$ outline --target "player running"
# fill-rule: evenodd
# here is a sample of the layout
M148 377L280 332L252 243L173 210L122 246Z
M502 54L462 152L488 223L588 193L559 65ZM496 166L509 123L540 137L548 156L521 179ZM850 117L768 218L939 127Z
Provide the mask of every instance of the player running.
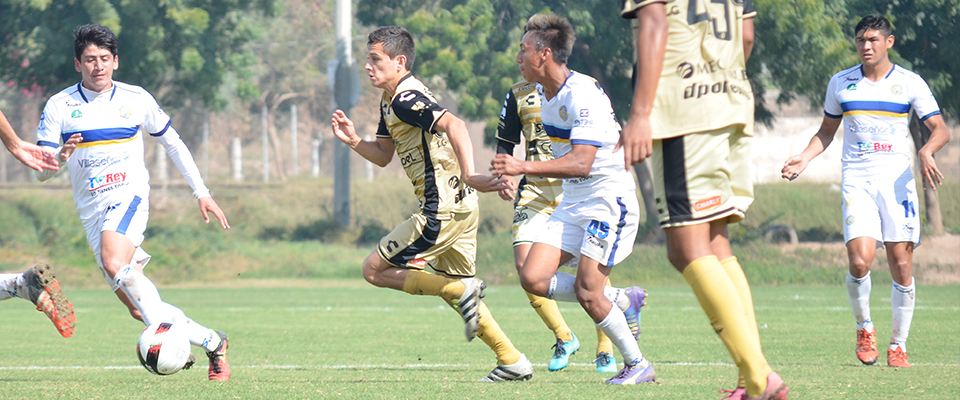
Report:
M849 300L857 324L856 356L864 364L873 365L878 357L875 328L870 315L869 300L871 289L870 269L877 248L885 247L893 282L891 292L892 330L886 363L892 367L908 367L906 344L915 307L915 285L912 275L912 259L914 248L920 244L919 202L910 157L909 111L911 107L920 119L932 132L929 141L918 151L922 178L934 190L943 177L932 156L950 139L938 105L927 84L920 76L890 61L888 52L894 43L890 22L880 15L870 15L860 20L855 29L856 47L862 63L834 75L829 82L824 103L824 117L820 128L804 151L788 159L782 170L782 177L792 180L801 174L809 162L829 146L842 120L844 125L842 166L843 230L850 267L845 279Z
M525 80L536 83L541 102L541 114L543 127L550 139L555 159L543 161L521 161L507 154L498 154L492 162L492 169L501 174L563 178L563 198L535 239L520 271L521 284L528 293L559 301L578 301L595 323L619 349L624 360L624 368L606 382L613 384L632 384L655 381L654 367L643 356L622 310L631 306L631 300L624 290L607 287L606 283L613 266L625 259L632 251L639 221L639 208L632 174L624 170L622 155L613 152L619 136L619 129L608 97L594 79L569 70L566 64L576 38L569 20L554 14L536 14L528 21L516 61ZM577 276L558 272L558 267L576 259ZM637 295L635 306L638 314L643 298Z
M479 215L477 190L492 191L512 188L509 181L475 173L472 147L464 121L438 105L428 89L410 73L415 59L414 41L410 33L402 27L391 26L378 28L368 36L366 70L372 86L383 90L380 108L381 114L375 141L364 141L357 134L352 120L341 110L336 110L331 121L335 136L364 158L381 167L386 166L397 154L420 202L420 211L380 240L379 245L364 261L362 268L364 278L373 285L417 295L439 296L459 312L465 323L465 332L468 342L477 336L497 354L498 366L480 382L493 382L530 379L533 373L532 364L510 341L481 300L484 284L476 275L476 239ZM424 272L428 266L436 273Z
M525 160L530 161L548 161L554 159L550 139L545 130L541 118L541 100L534 82L521 81L515 84L507 94L501 114L497 132L497 153L513 155L515 146L525 143ZM525 175L518 186L512 232L516 269L520 271L533 243L562 199L562 179ZM555 351L548 364L548 371L560 371L569 364L569 357L579 349L579 340L567 325L554 300L526 292L530 304L556 338ZM598 326L596 330L598 339L595 362L597 372L614 373L618 371L610 340ZM627 321L636 338L639 334L640 307L644 304L645 292L639 287L627 288L627 298L631 298L634 307L627 307ZM504 190L499 193L504 200L514 200L512 192Z
M209 359L208 380L224 381L230 378L230 370L226 357L228 342L226 334L202 326L186 316L179 308L162 301L155 285L142 271L152 257L141 248L149 212L149 175L144 162L143 130L159 141L192 188L204 220L209 223L208 213L213 213L224 229L230 228L227 219L206 188L190 152L152 95L142 88L111 80L113 73L118 67L117 38L110 29L99 25L82 25L75 30L75 68L82 76L81 82L51 97L46 103L38 132L38 144L56 154L60 164L69 166L76 207L87 235L87 240L108 284L122 302L127 306L131 316L147 325L163 322L185 325L191 344L204 348ZM38 178L44 182L56 173L44 172Z
M726 391L730 399L786 399L789 388L768 364L762 352L749 285L729 243L726 224L740 221L753 199L751 153L753 94L744 67L753 37L752 23L747 19L754 15L752 1L711 1L669 2L662 0L624 0L621 15L633 21L638 69L630 119L623 132L622 143L627 167L652 155L655 190L660 222L666 235L668 259L690 285L714 329L734 359L739 371L738 388Z
M73 306L61 290L51 266L44 264L37 264L20 274L0 274L0 300L4 300L14 297L18 297L29 300L35 304L38 310L44 312L52 321L62 336L68 338L72 336L75 328L75 315ZM0 138L9 152L25 165L39 172L45 169L55 171L59 170L59 164L53 156L49 155L38 146L24 141L18 137L2 112L0 112Z

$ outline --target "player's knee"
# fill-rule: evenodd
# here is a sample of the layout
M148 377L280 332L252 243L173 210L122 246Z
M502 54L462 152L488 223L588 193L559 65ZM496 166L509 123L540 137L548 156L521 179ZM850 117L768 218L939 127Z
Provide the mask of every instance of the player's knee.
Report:
M603 297L601 293L598 297L598 294L590 291L586 288L577 285L575 288L576 297L578 301L584 309L590 309L598 303L599 297Z
M865 274L869 269L871 263L867 262L866 258L856 255L850 257L850 263L851 269L858 273Z

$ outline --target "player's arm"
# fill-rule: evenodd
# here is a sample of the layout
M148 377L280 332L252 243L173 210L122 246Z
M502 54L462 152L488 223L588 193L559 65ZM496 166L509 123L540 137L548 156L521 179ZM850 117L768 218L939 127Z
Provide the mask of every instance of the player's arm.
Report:
M42 173L44 169L55 171L59 170L59 163L52 157L38 146L25 141L19 138L1 111L0 112L0 138L7 149L15 158L28 167Z
M751 55L754 44L755 38L754 25L752 16L748 18L744 18L742 24L742 37L744 56L744 62L746 63Z
M556 178L575 178L589 175L598 150L597 146L586 144L573 144L570 152L558 158L547 161L531 161L519 160L507 154L497 154L492 162L491 170L503 175L515 175L528 174L538 176Z
M150 135L157 138L182 175L193 190L193 195L198 201L200 212L206 223L210 222L209 213L213 213L224 229L229 229L230 225L224 213L212 197L209 190L205 185L197 166L190 151L182 140L177 131L168 124L165 129L155 134Z
M476 172L474 162L472 145L465 122L449 112L444 112L434 125L434 130L445 132L457 158L461 171L461 180L469 186L481 192L499 191L504 189L515 190L510 184L512 182L496 176L482 175Z
M395 150L395 146L386 129L385 123L382 116L378 125L378 130L376 139L372 141L368 141L362 140L355 130L354 122L342 111L338 109L333 113L331 122L334 134L340 140L364 158L378 166L383 167L389 164L393 157Z
M637 38L637 59L636 82L629 120L623 130L618 145L624 149L625 169L629 170L633 164L641 162L652 154L652 132L650 120L663 65L668 33L668 24L664 3L657 2L645 5L633 13L639 24L639 30Z
M842 118L835 118L825 114L818 132L811 139L807 147L801 153L789 158L785 162L781 172L784 179L792 180L799 176L805 169L810 160L811 160L824 151L832 141L838 128L842 122Z
M927 118L923 123L931 130L931 135L927 142L918 152L920 158L921 174L925 183L935 190L937 186L942 184L943 175L939 170L933 155L938 151L949 141L949 134L944 120L941 115L937 114Z

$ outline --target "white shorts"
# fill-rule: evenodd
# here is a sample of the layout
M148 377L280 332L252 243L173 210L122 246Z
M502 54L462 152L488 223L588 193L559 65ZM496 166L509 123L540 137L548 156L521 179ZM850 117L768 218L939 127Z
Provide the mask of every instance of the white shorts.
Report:
M134 256L130 263L140 262L144 267L152 257L140 247L144 239L143 234L145 230L149 214L149 204L147 195L139 195L131 194L127 196L112 196L110 203L98 205L98 211L93 216L82 221L86 232L88 242L106 281L114 292L119 289L119 285L107 274L102 263L100 242L102 231L112 231L122 234L129 239L136 248Z
M594 198L574 204L563 202L559 205L537 237L536 242L547 244L573 255L575 260L582 255L598 261L603 265L611 267L623 261L632 251L636 237L639 223L639 206L635 192L625 192L623 197L607 196Z
M843 233L845 242L860 237L870 237L878 240L878 247L885 242L912 242L916 245L920 245L920 220L918 212L919 204L915 181L911 170L907 168L900 176L895 178L888 175L881 178L865 177L844 177L842 184Z

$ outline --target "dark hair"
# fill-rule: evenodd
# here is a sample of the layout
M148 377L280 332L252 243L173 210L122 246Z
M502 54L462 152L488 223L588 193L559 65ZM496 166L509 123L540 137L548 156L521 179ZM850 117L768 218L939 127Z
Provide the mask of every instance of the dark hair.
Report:
M85 49L91 45L94 45L100 48L108 49L112 55L117 56L117 47L118 41L116 35L108 28L102 25L90 24L79 26L75 31L75 39L74 43L75 51L75 58L79 61Z
M854 38L860 37L861 34L867 30L877 30L882 34L884 38L889 37L892 33L891 23L884 17L878 14L872 14L861 19L856 26L854 33L855 33Z
M572 52L573 46L576 39L573 27L567 19L561 16L552 14L537 14L531 17L526 25L525 30L536 45L536 50L542 50L549 47L552 51L554 60L558 63L565 64Z
M368 48L375 44L381 44L383 52L392 59L402 54L406 57L406 62L405 66L407 70L412 70L415 59L415 46L413 38L409 31L402 27L396 26L389 26L379 28L369 34L367 44Z

